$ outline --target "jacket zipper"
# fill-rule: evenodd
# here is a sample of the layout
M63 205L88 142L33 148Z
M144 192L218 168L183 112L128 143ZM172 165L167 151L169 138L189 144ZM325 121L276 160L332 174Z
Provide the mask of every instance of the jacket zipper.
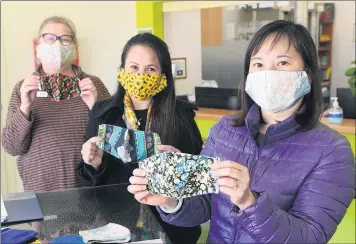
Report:
M260 145L258 146L257 151L257 155L256 159L251 168L250 173L250 178L252 178L255 167L260 156L260 153L263 147L267 137L270 130L270 127L268 127L264 136L262 140Z

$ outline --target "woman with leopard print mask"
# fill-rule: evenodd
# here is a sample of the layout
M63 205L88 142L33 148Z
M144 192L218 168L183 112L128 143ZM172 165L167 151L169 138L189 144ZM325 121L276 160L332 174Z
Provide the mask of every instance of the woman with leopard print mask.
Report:
M101 142L101 138L97 137L99 124L108 124L136 130L145 130L159 134L162 144L159 149L163 151L178 151L198 155L202 149L203 141L194 119L196 107L192 104L176 99L171 63L171 58L166 43L154 35L147 33L143 33L132 37L125 46L121 57L121 66L118 76L119 84L117 93L110 99L96 103L89 114L89 120L86 132L86 142L82 148L82 160L77 169L77 175L82 184L86 186L93 186L124 183L128 183L133 170L138 167L137 163L125 163L110 154L105 152L97 147L96 143ZM155 207L152 210L173 243L196 243L199 238L201 231L200 226L185 228L170 225L162 221Z

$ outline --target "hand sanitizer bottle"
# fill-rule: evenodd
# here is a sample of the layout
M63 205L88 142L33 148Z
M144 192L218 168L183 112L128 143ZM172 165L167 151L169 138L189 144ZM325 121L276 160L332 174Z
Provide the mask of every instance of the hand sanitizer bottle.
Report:
M328 112L328 118L330 123L335 124L341 124L343 121L343 110L339 105L338 101L338 97L332 97L330 98L331 102L331 107Z

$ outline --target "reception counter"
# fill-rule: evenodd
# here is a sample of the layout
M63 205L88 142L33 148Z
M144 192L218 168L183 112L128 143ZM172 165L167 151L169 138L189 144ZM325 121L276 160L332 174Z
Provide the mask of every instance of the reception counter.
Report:
M196 120L201 133L203 138L206 139L208 135L210 129L218 120L224 116L231 115L235 115L239 114L239 111L228 110L220 109L204 108L200 108L196 113ZM321 122L325 124L334 130L342 134L349 140L354 153L355 155L355 148L356 120L344 119L342 124L330 124L327 118L321 118Z

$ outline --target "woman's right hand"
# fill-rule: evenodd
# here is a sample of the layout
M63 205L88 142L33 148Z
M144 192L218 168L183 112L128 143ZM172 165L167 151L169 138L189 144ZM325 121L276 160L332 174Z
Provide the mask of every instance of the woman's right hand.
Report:
M90 165L96 169L96 170L99 169L100 166L102 162L103 154L103 150L97 147L96 144L96 143L100 143L102 140L102 138L98 137L93 137L83 144L81 152L82 156L83 159L86 164Z
M36 96L36 94L39 88L39 77L34 75L28 75L24 80L20 88L21 102L20 109L27 119L29 119L29 116L31 109L32 104Z
M135 169L133 172L133 176L130 177L129 182L132 184L128 186L128 191L134 195L137 201L144 204L155 206L162 206L166 208L167 209L173 209L177 206L178 202L176 199L171 198L163 196L155 195L150 194L147 189L147 185L148 181L145 177L146 174L144 170L140 169Z

